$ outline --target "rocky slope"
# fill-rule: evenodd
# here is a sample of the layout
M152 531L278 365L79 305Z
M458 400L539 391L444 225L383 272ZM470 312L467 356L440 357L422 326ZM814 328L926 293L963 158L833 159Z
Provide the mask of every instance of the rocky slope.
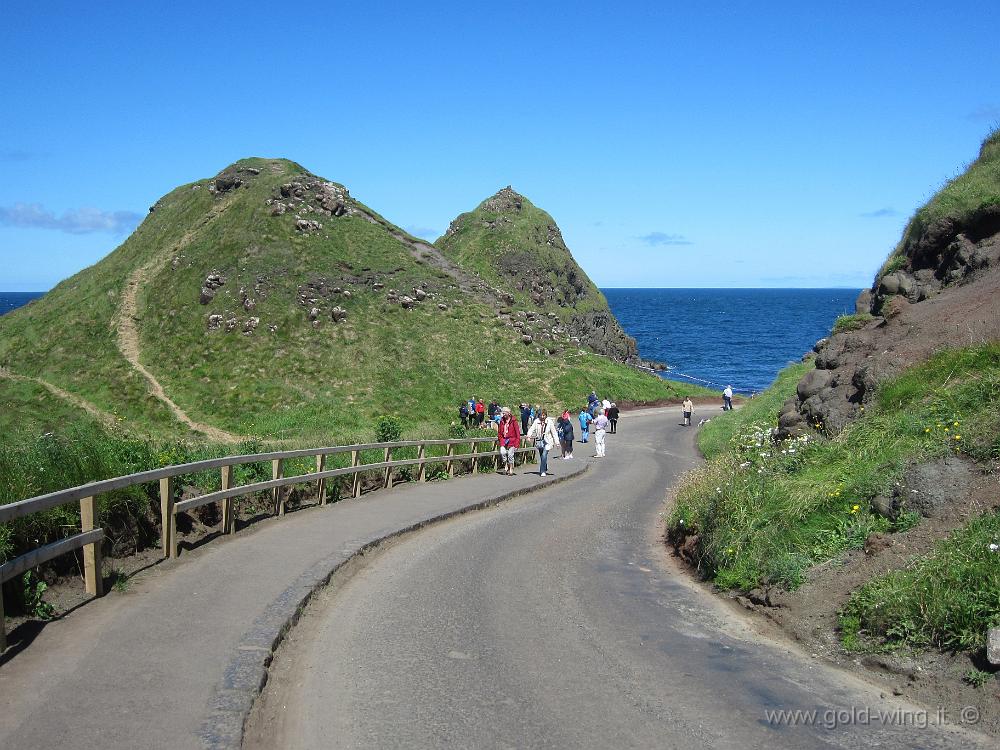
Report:
M871 289L861 292L856 305L858 329L841 332L818 342L815 348L815 370L807 374L798 385L797 396L786 403L780 417L778 437L794 436L817 428L834 435L861 412L864 403L872 397L880 383L943 348L965 346L1000 339L1000 132L985 141L978 157L963 174L948 184L910 220L900 243L876 277Z
M551 352L569 346L584 346L621 362L640 364L635 341L622 330L601 293L574 259L552 217L508 186L482 202L477 208L456 218L436 244L448 256L463 266L472 268L496 287L501 305L499 314L502 321Z
M212 177L177 188L155 203L142 225L107 258L62 283L39 300L0 319L0 369L79 397L124 427L167 436L242 437L341 440L371 433L374 416L385 413L405 415L408 433L440 430L454 417L458 399L474 394L515 402L526 399L572 405L592 388L627 400L655 400L674 396L671 384L618 363L636 355L633 341L623 334L599 292L572 259L550 217L541 242L521 245L516 266L533 270L524 289L476 263L473 255L456 251L460 232L442 249L412 237L351 196L347 188L281 159L244 159ZM24 422L39 430L62 426L26 402L5 401L23 412ZM493 218L520 224L512 201L494 207ZM518 197L524 212L542 214ZM502 361L506 376L496 376ZM4 378L0 389L16 381Z

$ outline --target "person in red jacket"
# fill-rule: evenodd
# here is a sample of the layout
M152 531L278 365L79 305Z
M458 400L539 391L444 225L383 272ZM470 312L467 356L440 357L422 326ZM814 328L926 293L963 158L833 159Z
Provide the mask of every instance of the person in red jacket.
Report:
M475 407L476 413L476 422L477 426L482 427L484 421L485 413L485 406L481 398L477 400Z
M503 407L501 411L501 418L498 428L498 438L501 461L503 467L500 473L512 476L516 451L520 446L521 433L519 421L513 417L509 407Z

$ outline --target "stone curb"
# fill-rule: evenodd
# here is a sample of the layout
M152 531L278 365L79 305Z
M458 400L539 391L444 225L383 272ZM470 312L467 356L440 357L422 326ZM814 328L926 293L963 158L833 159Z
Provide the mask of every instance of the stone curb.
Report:
M503 502L584 475L589 469L589 463L571 474L557 477L544 483L507 492L424 519L400 529L379 532L366 539L352 540L347 547L321 560L303 573L265 609L235 647L212 699L206 707L206 715L197 736L203 748L214 750L242 748L245 726L256 700L266 684L270 665L277 648L297 622L314 595L327 586L334 575L350 562L374 550L382 544L435 524L472 512L495 506Z

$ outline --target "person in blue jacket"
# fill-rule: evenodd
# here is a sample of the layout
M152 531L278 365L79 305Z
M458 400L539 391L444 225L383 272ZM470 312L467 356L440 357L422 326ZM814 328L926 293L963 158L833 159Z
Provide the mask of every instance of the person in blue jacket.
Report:
M589 425L593 418L590 412L585 408L580 411L579 418L581 429L581 443L587 443L589 439Z

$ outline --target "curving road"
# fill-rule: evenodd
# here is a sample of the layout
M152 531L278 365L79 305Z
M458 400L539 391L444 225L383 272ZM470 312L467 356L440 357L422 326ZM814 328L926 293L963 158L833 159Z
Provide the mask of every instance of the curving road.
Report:
M974 748L982 738L954 728L925 727L914 706L881 697L878 689L756 634L727 608L672 568L655 536L665 488L697 462L693 432L677 426L676 413L657 410L627 414L617 436L609 436L608 458L593 459L588 473L497 508L428 528L387 549L314 604L276 658L271 680L247 730L250 747L472 747L857 748ZM767 710L818 710L812 726L768 720ZM885 721L872 717L875 711L889 712ZM590 454L579 446L576 461Z

